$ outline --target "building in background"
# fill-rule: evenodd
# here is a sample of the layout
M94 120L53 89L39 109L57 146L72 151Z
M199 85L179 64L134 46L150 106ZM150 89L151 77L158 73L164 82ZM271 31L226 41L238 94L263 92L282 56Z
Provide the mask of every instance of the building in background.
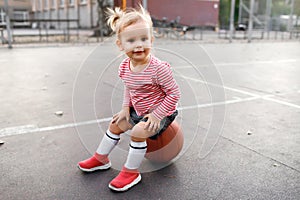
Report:
M183 0L185 1L179 0L168 0L152 1L148 0L148 9L152 16L152 17L160 19L165 17L169 20L180 20L179 23L190 26L201 26L214 28L218 26L219 12L219 0Z
M190 26L204 26L213 28L218 27L219 7L219 0L159 0L161 1L153 0L104 0L110 2L116 7L137 7L139 4L144 5L154 18L159 19L167 18L167 20L180 20L179 23ZM98 4L97 0L31 0L35 19L79 19L79 28L92 28L97 26L98 14L97 12ZM71 27L77 27L77 24L71 23ZM60 26L57 23L53 27Z
M15 27L27 27L30 25L28 21L31 17L30 15L31 11L31 0L8 0L8 11L10 19L12 19L12 25ZM7 15L5 11L5 0L0 0L0 28L2 25L2 27L6 25L6 17Z
M37 25L32 21L33 24L28 24L28 19L37 20L48 20L47 25L46 23L47 28L64 28L67 26L71 28L93 28L97 26L98 15L97 11L98 5L97 0L9 0L10 18L14 20L13 25L16 26L30 26L34 27ZM213 28L218 26L219 4L219 0L141 0L104 0L113 3L115 7L135 7L139 4L144 5L149 11L153 17L159 20L166 19L169 21L176 20L183 25L194 26L204 26ZM0 26L5 24L4 0L0 0ZM66 23L64 20L79 20Z
M115 0L114 2L115 6L122 7L125 1L127 7L135 7L139 4L144 5L150 13L152 17L160 20L165 18L169 21L176 20L180 20L179 22L184 25L193 26L198 26L215 28L218 27L219 21L219 0L126 0L128 1L120 0Z
M34 19L45 19L54 21L49 24L50 28L64 28L67 26L66 22L57 22L60 20L78 20L78 23L74 21L69 23L69 26L75 28L79 27L80 28L91 28L97 25L97 0L31 0Z

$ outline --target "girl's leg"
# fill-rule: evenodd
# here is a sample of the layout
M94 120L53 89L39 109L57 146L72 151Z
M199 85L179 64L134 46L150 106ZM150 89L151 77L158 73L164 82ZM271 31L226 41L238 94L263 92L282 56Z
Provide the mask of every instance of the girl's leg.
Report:
M86 160L82 161L78 163L78 167L83 171L89 172L97 170L101 170L110 168L111 164L108 158L109 153L110 153L117 144L120 138L120 134L128 130L131 126L126 120L122 120L119 124L114 123L110 123L109 128L104 136L97 149L94 155L90 158Z
M144 158L147 148L146 138L147 138L153 135L155 133L144 130L144 126L145 122L139 122L132 130L131 134L131 138L130 147L127 159L125 164L122 170L117 177L110 182L109 186L112 190L119 191L125 191L140 182L141 178L141 176L138 170Z
M109 128L106 132L106 133L102 139L102 140L98 147L96 151L97 154L102 155L107 157L108 155L117 144L120 139L120 134L126 131L121 130L118 126L118 125L114 123L110 123Z
M124 167L128 169L138 169L140 166L143 160L147 149L147 146L146 139L155 133L144 130L144 128L145 122L140 122L134 127L131 133L131 139L129 151L127 159L125 164Z

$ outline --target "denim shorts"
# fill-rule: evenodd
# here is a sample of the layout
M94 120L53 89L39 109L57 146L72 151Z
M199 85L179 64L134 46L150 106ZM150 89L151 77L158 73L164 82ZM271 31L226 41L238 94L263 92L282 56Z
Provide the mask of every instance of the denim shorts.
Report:
M169 125L173 122L178 114L178 113L177 109L174 113L169 116L164 117L161 121L160 123L160 127L153 136L149 137L149 138L154 140L167 129ZM130 121L131 125L135 126L137 124L142 121L146 122L147 120L147 118L145 118L142 116L137 115L137 114L134 108L132 107L130 107Z

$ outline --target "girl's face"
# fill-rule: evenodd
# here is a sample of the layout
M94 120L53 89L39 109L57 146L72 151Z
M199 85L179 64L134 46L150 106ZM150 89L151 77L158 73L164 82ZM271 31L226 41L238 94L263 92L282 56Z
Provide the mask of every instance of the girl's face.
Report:
M152 36L150 32L151 30L149 25L144 21L138 21L138 22L131 25L125 28L121 32L119 38L119 40L117 40L117 45L119 46L120 50L124 51L131 60L133 62L137 64L142 64L145 62L147 62L153 40Z

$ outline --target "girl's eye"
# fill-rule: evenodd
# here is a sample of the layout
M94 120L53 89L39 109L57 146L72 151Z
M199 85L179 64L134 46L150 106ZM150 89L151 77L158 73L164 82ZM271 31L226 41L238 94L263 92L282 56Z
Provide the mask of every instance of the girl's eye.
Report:
M143 42L147 40L149 38L144 37L146 38L142 38L142 40Z
M134 39L129 39L128 41L129 43L133 43L134 41Z

